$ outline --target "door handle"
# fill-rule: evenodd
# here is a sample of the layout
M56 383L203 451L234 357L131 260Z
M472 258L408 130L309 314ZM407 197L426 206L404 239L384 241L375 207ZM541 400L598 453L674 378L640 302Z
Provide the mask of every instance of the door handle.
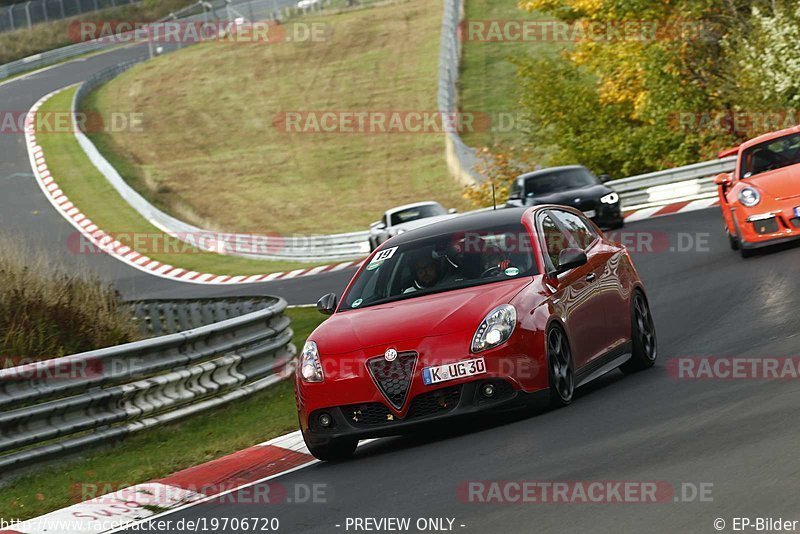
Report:
M586 281L592 283L590 282L594 282L597 278L597 276L595 273L591 273L586 276Z

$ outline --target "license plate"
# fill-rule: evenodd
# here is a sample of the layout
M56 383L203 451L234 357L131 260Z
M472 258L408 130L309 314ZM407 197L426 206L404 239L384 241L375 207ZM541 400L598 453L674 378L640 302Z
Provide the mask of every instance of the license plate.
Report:
M430 385L457 379L486 373L486 370L484 358L478 358L476 359L466 360L450 364L424 368L423 371L423 380L425 385Z
M594 210L589 210L591 211L587 211L583 212L586 217L588 218L592 218L596 217L596 211Z

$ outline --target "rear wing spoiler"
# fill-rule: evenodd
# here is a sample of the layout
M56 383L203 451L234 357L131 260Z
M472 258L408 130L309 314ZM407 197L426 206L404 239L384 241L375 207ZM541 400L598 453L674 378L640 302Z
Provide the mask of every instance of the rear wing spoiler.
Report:
M740 147L738 146L736 147L727 149L723 151L719 152L717 158L722 159L732 156L736 156L738 153Z

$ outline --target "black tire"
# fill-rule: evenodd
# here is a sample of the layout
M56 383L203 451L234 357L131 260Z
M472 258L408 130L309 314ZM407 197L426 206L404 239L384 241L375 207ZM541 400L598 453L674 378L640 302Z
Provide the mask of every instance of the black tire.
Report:
M567 338L562 328L558 326L553 326L547 331L546 346L548 361L550 393L550 405L554 408L562 407L571 404L574 395L575 381L571 352Z
M733 251L739 251L741 246L738 237L732 235L728 233L727 235L728 235L730 246Z
M332 440L324 444L313 444L306 440L306 445L313 456L322 461L341 461L350 458L356 450L358 444L358 440L342 438L338 439Z
M647 300L644 294L637 290L633 294L631 315L632 325L632 357L619 368L624 373L634 373L652 367L656 361L658 353L656 332Z

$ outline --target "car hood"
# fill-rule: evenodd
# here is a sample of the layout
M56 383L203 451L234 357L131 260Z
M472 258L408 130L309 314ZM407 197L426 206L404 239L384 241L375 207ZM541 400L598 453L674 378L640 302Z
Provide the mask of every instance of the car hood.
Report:
M389 232L394 236L400 228L405 231L408 231L442 221L448 220L458 216L458 214L446 214L437 216L423 218L396 225L389 228Z
M742 180L745 183L750 183L762 190L764 193L777 200L783 200L798 197L800 196L800 185L797 184L800 179L800 164L798 164L762 173Z
M580 205L589 200L596 201L600 198L614 191L611 188L602 184L597 184L591 186L555 193L548 195L540 195L526 199L526 205L545 204L554 204L563 205L580 208Z
M381 352L392 344L400 341L445 335L465 330L474 331L489 312L497 306L509 302L518 292L533 281L530 277L516 279L411 298L367 308L336 313L313 332L310 338L317 343L320 353L328 355L348 353L377 346Z

